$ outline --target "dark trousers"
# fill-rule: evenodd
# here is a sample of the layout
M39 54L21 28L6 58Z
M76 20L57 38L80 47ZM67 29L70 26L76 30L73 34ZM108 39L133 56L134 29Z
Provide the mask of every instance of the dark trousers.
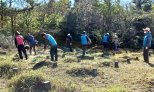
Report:
M82 55L84 57L86 53L86 46L88 45L82 45L83 52Z
M36 56L36 52L35 45L30 45L30 55L32 54L32 50L33 48L35 54Z
M107 42L103 42L103 44L105 52L109 51L108 50L108 43Z
M24 53L26 59L28 59L28 57L26 51L24 47L24 45L18 45L18 51L20 59L23 59L22 52Z
M149 63L149 49L145 49L145 46L143 52L144 62Z
M68 49L69 47L70 52L74 52L73 51L71 44L67 44Z
M115 51L118 51L118 44L114 44L114 47Z
M57 46L51 46L50 52L51 60L52 61L58 61L58 55L57 52L58 54L57 50ZM54 58L55 56L55 60Z

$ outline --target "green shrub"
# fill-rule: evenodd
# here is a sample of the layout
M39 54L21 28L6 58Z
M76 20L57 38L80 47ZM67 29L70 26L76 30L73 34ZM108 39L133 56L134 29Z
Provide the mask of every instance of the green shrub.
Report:
M64 59L64 63L65 62L69 63L78 62L78 59L74 57L68 57Z
M114 85L109 87L104 91L107 92L127 92L129 91L125 88L120 86Z
M31 71L27 71L29 72L24 72L20 75L13 77L9 82L9 87L12 87L13 88L15 92L29 92L35 89L35 90L39 90L40 87L41 89L41 85L44 80L45 82L45 76L41 73L37 71L38 72Z
M12 62L11 62L3 61L5 62L1 62L0 67L0 75L3 76L12 77L14 75L13 68L17 66L17 65Z
M75 67L77 68L73 68L71 69L66 71L66 73L72 75L70 76L74 76L79 77L79 76L83 77L90 76L94 76L94 73L92 68L90 67Z

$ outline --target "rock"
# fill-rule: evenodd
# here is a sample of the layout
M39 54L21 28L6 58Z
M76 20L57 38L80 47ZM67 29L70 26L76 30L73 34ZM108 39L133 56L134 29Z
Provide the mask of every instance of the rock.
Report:
M130 63L131 59L129 57L127 60L128 65L129 64L131 64L131 61Z
M11 69L13 70L13 74L15 74L19 72L19 70L20 69L16 68Z
M42 90L46 92L49 92L47 91L51 90L51 85L50 81L45 81L43 82L42 83Z
M115 68L119 68L119 62L117 61L116 60L114 66L115 64Z
M92 72L92 74L94 77L97 76L97 69L93 69Z

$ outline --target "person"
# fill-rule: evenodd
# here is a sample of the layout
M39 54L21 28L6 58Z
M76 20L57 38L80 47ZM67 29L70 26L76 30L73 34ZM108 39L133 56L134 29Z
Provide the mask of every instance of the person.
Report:
M28 34L28 39L27 37L28 43L30 47L29 52L30 50L30 56L32 53L32 49L33 49L36 56L36 52L35 45L36 47L35 40L35 39L33 35L29 33Z
M98 44L98 40L96 35L94 33L93 44L95 46Z
M16 33L15 40L15 45L18 50L18 52L20 59L23 59L22 52L23 52L27 61L28 58L25 47L24 46L24 39L22 35L19 34L21 33L17 31Z
M116 37L114 43L114 50L117 51L118 51L118 44L119 42L118 37Z
M92 46L97 46L98 42L97 36L94 34L90 35L89 38L90 38L92 42Z
M70 33L68 35L67 33L66 42L66 46L69 48L70 52L73 52L72 45L72 37Z
M103 37L103 45L106 52L107 52L108 46L109 37L109 33L106 33Z
M91 43L90 38L87 36L86 31L83 31L83 34L81 36L81 42L83 51L82 55L84 58L86 51L86 46Z
M118 48L119 40L117 35L115 35L114 42L114 50L117 51L118 51Z
M57 47L57 43L55 39L54 40L53 36L49 35L51 34L41 33L42 37L46 39L49 43L51 47L50 52L51 61L58 61L58 55L57 52L58 54ZM55 60L54 58L55 56ZM46 48L46 47L45 46L45 48Z
M152 36L150 30L151 29L147 27L143 29L145 36L144 35L143 45L143 49L144 47L143 52L144 62L149 63L149 49L151 46Z

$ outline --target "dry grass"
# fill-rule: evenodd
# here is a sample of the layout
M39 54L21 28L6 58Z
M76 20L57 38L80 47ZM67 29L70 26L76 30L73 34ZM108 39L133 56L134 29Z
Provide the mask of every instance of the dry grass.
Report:
M91 60L89 59L80 59L79 63L78 60L77 56L81 56L81 53L76 52L76 51L72 53L65 53L65 57L61 57L63 53L60 49L59 55L60 55L58 63L58 67L53 69L50 67L44 66L33 72L37 73L38 71L41 72L40 76L46 77L48 76L47 80L51 81L51 82L53 86L53 90L50 91L53 92L148 92L154 86L152 85L154 77L154 69L153 71L154 65L154 59L153 54L150 58L150 62L153 63L149 65L143 62L142 56L142 52L131 52L125 53L125 50L124 52L120 54L116 54L115 56L111 56L107 58L101 57L102 53L98 51L97 52L99 53L90 53L87 55L95 58ZM21 68L21 72L27 72L31 70L33 69L31 69L34 65L32 61L36 56L30 56L29 60L25 61L12 61L13 56L16 55L12 52L8 54L10 55L4 56L0 56L1 63L6 62L10 64L14 63L17 67ZM76 69L86 69L86 71L89 71L94 68L96 68L99 74L95 77L90 76L78 77L71 76L71 75L66 73L66 71L70 70L74 74ZM5 78L1 78L0 83L1 87L0 92L6 92L10 89L7 85L8 81L11 81ZM49 52L45 52L48 54L43 54L39 57L35 63L44 60L47 55L49 55ZM122 61L126 60L127 57L133 58L131 60L131 64L123 63ZM119 68L114 68L114 61L119 61ZM107 67L103 65L104 61L106 63L110 62L112 66L108 67ZM19 77L17 76L21 76L21 74L17 74L14 78L15 79ZM6 83L6 87L2 85L3 81L7 82ZM139 57L139 60L135 60L136 57ZM50 60L45 61L49 63Z

